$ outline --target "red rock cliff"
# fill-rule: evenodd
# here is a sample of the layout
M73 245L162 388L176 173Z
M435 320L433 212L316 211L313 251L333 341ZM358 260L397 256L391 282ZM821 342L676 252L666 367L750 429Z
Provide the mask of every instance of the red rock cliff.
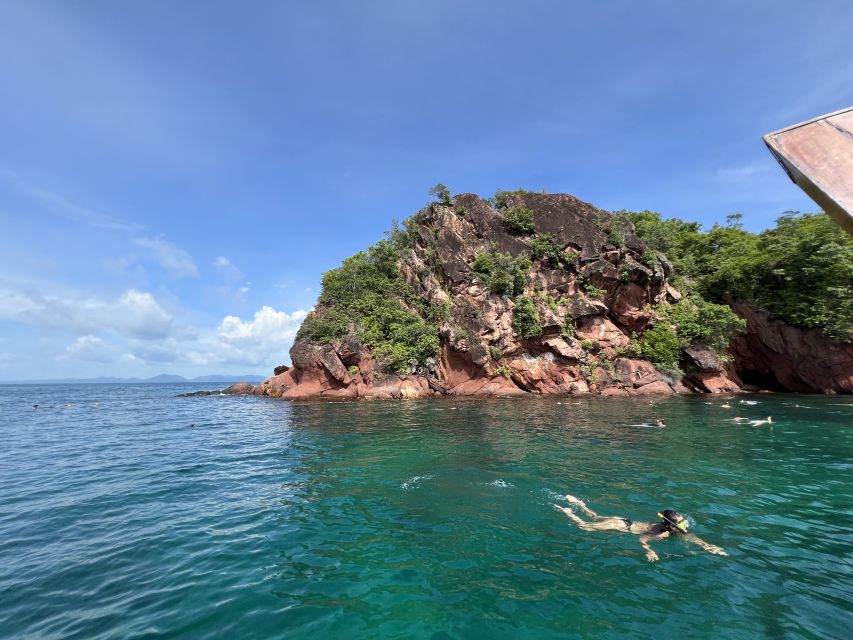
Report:
M816 329L803 329L792 327L778 320L772 320L767 313L742 303L735 303L731 306L739 315L747 320L747 331L733 342L730 350L734 358L733 367L742 382L773 390L826 393L853 393L853 344L843 344L832 341Z

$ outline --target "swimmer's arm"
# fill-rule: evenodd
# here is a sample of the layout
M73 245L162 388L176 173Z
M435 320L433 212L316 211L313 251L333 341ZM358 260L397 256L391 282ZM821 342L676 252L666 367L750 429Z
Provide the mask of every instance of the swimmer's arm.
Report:
M662 540L668 537L670 532L666 531L658 534L645 534L640 536L639 541L646 553L646 557L649 562L653 562L659 559L659 558L655 551L649 546L649 542Z
M728 555L724 549L718 546L707 543L699 537L692 534L686 534L685 539L689 542L698 545L704 550L709 553L717 555L726 556Z

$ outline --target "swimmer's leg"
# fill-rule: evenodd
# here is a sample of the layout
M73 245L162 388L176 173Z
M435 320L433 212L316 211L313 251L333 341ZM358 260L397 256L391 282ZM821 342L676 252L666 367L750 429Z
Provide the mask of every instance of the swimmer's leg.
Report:
M578 516L569 508L554 504L554 507L562 512L574 522L576 523L579 528L585 531L621 531L623 532L628 530L626 520L620 517L612 517L596 516L597 520L594 522L587 522L583 520Z
M576 505L582 509L586 514L592 517L600 517L596 513L589 509L584 502L580 499L576 497L569 495L564 496L568 502Z
M578 516L569 508L554 504L553 506L557 509L561 511L574 522L576 523L579 528L585 531L590 531L595 529L588 523L583 520Z
M609 531L630 532L630 528L625 518L613 516L600 516L595 522L589 523L589 530Z

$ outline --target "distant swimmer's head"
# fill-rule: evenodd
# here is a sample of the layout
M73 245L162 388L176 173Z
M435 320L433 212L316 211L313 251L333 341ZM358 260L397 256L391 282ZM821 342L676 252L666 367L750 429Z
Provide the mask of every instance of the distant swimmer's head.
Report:
M658 516L664 520L660 523L669 531L676 531L680 533L686 533L689 525L688 521L683 515L676 511L668 509L658 513Z

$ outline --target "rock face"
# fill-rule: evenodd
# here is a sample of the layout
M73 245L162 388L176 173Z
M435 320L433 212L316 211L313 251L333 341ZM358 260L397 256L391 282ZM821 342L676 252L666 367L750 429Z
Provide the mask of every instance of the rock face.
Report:
M734 341L730 350L734 358L734 370L743 383L773 390L828 393L853 393L853 344L842 344L831 341L816 329L798 329L777 320L771 320L767 313L741 303L736 303L731 306L748 323L746 332Z
M417 398L432 395L511 396L534 394L572 394L635 395L683 393L689 389L659 373L650 362L625 356L631 332L643 330L652 320L649 306L680 297L667 281L672 268L663 255L648 251L628 220L617 218L567 194L548 195L525 192L513 194L508 204L535 211L535 234L550 234L563 259L558 269L544 261L534 261L523 292L535 304L542 330L541 336L521 338L512 326L517 299L492 293L471 266L477 255L492 250L515 255L531 251L530 236L513 234L501 214L486 201L473 194L457 195L449 205L433 204L417 214L413 247L398 264L402 274L420 297L431 305L450 304L449 318L439 327L440 350L435 358L411 362L407 373L393 372L375 360L354 334L328 344L315 344L297 339L291 350L292 367L266 380L255 389L255 394L292 399L311 398ZM737 388L719 371L724 381L719 388Z
M709 393L730 393L740 391L740 386L737 375L733 372L731 367L725 365L717 354L709 349L698 347L689 347L682 350L686 372L685 381L696 389Z

